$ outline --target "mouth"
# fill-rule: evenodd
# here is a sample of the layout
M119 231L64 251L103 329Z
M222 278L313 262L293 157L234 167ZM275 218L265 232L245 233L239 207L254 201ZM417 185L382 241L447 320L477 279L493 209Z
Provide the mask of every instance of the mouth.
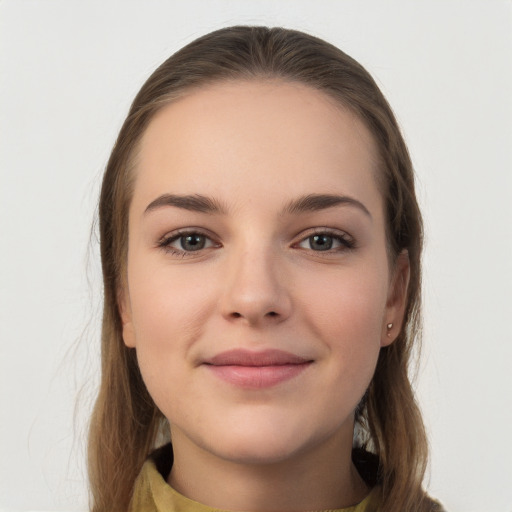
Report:
M296 377L303 373L314 361L282 350L268 350L257 352L240 349L236 349L217 354L202 364L218 378L235 386L247 389L258 389L272 387Z

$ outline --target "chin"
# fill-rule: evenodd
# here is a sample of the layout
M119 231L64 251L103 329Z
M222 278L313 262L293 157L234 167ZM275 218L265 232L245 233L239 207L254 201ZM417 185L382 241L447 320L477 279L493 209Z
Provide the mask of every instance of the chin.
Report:
M297 445L297 439L294 443L288 442L279 442L259 441L245 439L240 442L235 443L231 442L228 446L222 446L216 445L215 450L218 457L238 464L249 465L266 465L277 464L289 460L302 451L303 447Z
M286 426L273 424L269 425L254 423L250 425L241 425L227 433L223 432L218 436L211 438L211 452L222 458L239 464L260 465L278 464L292 459L305 453L324 442L330 437L329 432L309 432L305 429L303 424Z

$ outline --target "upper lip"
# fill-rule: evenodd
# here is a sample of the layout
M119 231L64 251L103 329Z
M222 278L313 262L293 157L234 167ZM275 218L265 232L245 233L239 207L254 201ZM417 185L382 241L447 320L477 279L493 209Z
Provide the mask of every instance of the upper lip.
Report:
M204 361L204 364L219 366L275 366L291 364L304 364L312 361L312 360L284 351L276 349L269 349L261 351L254 351L243 349L233 349L218 354Z

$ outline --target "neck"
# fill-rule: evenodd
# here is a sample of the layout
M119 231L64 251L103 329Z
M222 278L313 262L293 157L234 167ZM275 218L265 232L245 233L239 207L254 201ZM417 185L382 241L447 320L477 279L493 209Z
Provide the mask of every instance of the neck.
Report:
M200 448L189 440L179 431L173 430L174 465L168 479L170 485L186 497L214 508L229 510L243 510L251 512L294 512L345 508L359 503L370 491L351 462L352 438L351 434L348 445L343 434L334 436L321 445L307 451L293 455L285 460L269 463L246 463L238 461L227 460Z

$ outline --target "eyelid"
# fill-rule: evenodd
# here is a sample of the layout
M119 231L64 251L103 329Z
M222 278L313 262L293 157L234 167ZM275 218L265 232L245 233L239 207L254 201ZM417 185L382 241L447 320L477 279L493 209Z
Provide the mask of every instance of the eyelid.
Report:
M156 241L156 246L165 252L184 257L189 257L198 256L206 250L208 250L214 247L219 247L221 246L220 242L216 241L216 237L210 232L204 228L188 227L186 228L180 228L167 233ZM198 235L203 236L211 242L210 246L199 249L196 251L188 251L174 247L170 244L188 235Z
M197 227L186 227L177 229L167 233L156 241L156 247L166 252L177 256L186 257L191 257L198 256L208 250L221 247L223 245L218 241L218 237L206 229ZM321 227L314 227L302 231L294 237L295 241L291 245L292 247L326 255L350 250L356 248L356 241L354 237L345 231L337 228ZM316 235L325 235L338 240L340 245L337 247L328 249L321 251L300 247L302 243L306 242L308 238ZM198 235L203 236L210 242L208 246L194 251L189 251L174 247L171 244L183 237L188 235Z
M316 253L321 253L323 252L327 254L342 250L348 250L356 248L356 241L354 237L345 231L336 228L320 227L316 227L303 231L296 237L297 241L293 243L293 247L298 247L309 238L316 235L326 235L341 241L342 247L340 248L331 249L324 251L316 251L310 250Z

